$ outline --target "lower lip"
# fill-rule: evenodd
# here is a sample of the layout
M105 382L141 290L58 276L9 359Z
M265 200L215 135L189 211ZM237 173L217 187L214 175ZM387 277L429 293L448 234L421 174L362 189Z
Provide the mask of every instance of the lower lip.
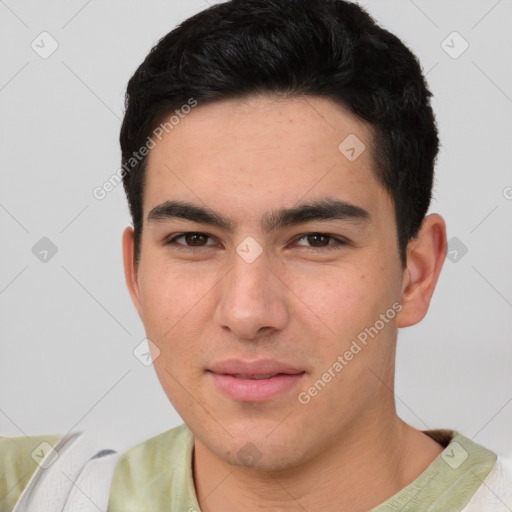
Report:
M242 402L262 402L270 400L296 387L303 377L305 373L293 374L279 374L273 377L266 379L244 379L235 377L231 375L219 374L209 372L219 389L225 394L234 400Z

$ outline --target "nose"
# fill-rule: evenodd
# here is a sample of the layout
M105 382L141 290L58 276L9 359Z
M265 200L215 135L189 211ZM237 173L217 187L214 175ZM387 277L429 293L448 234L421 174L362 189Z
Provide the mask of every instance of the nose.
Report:
M269 335L274 331L283 329L287 324L289 317L287 302L287 289L285 284L279 279L274 271L270 268L268 259L264 250L257 259L249 263L236 253L233 258L233 266L226 276L222 281L220 299L217 306L214 319L222 328L230 331L240 339L256 341Z

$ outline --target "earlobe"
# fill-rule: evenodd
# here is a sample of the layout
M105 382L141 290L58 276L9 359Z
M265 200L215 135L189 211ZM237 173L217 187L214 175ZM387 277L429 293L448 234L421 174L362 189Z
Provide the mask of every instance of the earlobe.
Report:
M127 226L124 231L122 238L124 271L126 283L134 305L140 316L141 312L137 270L134 259L134 231L132 226Z
M417 237L409 242L407 250L407 266L404 272L402 295L401 299L402 309L397 318L397 327L405 327L416 324L425 317L447 253L446 226L443 218L437 214L432 214L425 217Z

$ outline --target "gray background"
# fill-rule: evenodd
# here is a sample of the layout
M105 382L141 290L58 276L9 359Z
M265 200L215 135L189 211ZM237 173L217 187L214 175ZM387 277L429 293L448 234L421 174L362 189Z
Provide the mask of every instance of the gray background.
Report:
M118 138L126 82L153 45L179 22L207 6L202 0L172 1L30 1L0 0L0 233L0 434L16 436L87 430L102 436L107 446L120 450L182 423L161 388L152 367L143 366L132 352L144 337L144 330L125 288L121 255L121 231L130 221L121 185L101 201L91 193L119 168ZM447 259L427 318L421 324L399 332L396 398L400 415L418 428L451 428L500 453L512 455L512 236L512 151L511 1L379 1L364 4L377 21L401 38L419 57L431 88L442 141L432 212L440 212L447 220L452 262ZM54 53L44 59L31 46L32 41L40 53L52 48L44 30L60 45ZM58 248L41 262L45 241L34 247L45 236Z

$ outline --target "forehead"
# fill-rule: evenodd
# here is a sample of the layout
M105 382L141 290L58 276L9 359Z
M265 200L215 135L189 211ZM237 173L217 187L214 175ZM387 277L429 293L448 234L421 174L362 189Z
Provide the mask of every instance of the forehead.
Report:
M271 96L256 96L244 99L226 100L196 107L168 131L149 153L147 166L143 204L145 215L157 204L172 199L182 199L205 204L215 209L258 215L280 204L292 204L302 199L314 200L328 195L374 210L388 197L374 174L373 141L370 125L330 99L314 97L286 98Z

